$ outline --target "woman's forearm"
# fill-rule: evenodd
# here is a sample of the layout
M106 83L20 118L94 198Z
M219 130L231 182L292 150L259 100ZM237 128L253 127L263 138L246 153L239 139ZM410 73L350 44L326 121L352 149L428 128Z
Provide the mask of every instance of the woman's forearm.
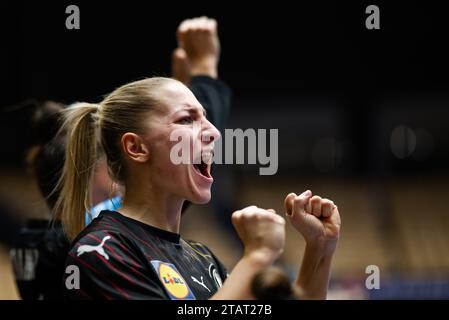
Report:
M300 299L326 299L329 282L331 265L333 254L335 247L332 249L323 250L322 246L314 245L306 245L306 248L300 270L295 284L296 284L297 293Z

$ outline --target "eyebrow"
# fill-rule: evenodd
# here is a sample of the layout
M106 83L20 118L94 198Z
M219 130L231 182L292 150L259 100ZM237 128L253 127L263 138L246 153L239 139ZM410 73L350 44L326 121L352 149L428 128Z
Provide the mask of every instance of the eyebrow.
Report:
M207 117L207 112L205 108L204 107L200 108L202 109L188 105L184 105L186 106L184 108L179 110L174 113L176 113L180 111L197 112L201 110L202 111L204 116Z

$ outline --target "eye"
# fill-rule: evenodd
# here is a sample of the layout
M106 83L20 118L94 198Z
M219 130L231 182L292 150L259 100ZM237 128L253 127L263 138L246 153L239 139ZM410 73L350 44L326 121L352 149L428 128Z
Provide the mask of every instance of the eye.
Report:
M194 121L193 120L191 116L186 116L188 117L184 117L177 121L176 123L181 124L190 124Z

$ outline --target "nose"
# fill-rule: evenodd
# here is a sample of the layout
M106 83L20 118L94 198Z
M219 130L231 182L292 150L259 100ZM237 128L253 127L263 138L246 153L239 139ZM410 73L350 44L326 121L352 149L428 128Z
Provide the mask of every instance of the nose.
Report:
M203 127L202 135L201 140L204 142L212 142L219 139L221 136L220 132L211 122L206 119L205 119L202 127Z

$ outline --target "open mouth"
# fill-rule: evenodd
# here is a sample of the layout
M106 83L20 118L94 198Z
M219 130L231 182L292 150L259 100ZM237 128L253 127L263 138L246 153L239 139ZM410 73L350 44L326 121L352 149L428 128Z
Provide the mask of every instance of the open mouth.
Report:
M210 173L211 165L201 161L201 163L197 164L193 164L194 170L199 174L207 178L212 178Z

